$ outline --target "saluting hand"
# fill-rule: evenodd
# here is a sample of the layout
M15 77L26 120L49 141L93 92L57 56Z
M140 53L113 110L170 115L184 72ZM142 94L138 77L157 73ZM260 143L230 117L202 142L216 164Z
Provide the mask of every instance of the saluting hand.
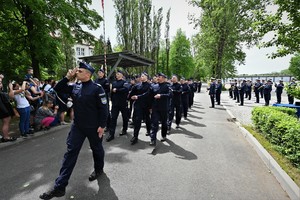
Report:
M68 70L66 77L69 79L70 79L76 76L76 73L78 69L78 67L76 67L73 69Z
M161 95L159 94L158 94L153 97L156 99L160 99Z

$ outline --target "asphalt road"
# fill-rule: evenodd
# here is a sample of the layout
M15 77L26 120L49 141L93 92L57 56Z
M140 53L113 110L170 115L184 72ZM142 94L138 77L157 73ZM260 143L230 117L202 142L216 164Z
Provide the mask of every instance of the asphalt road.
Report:
M289 198L255 152L239 132L237 125L231 122L225 109L221 106L214 109L209 108L209 96L205 92L195 95L195 103L188 116L188 120L183 120L179 130L172 130L172 134L168 136L168 140L164 143L158 142L156 149L149 146L149 138L145 136L145 128L141 128L140 139L137 145L131 146L130 141L133 129L129 129L129 135L118 137L110 143L104 142L106 154L105 161L105 173L97 181L89 182L88 177L93 169L92 155L86 140L79 156L78 161L70 180L66 195L60 199L101 200L223 200L284 200ZM0 200L35 200L42 193L53 187L54 181L58 174L66 147L65 142L68 133L69 125L59 129L51 130L47 133L30 138L24 141L0 148L0 167L1 171L0 182ZM118 126L118 130L122 129Z

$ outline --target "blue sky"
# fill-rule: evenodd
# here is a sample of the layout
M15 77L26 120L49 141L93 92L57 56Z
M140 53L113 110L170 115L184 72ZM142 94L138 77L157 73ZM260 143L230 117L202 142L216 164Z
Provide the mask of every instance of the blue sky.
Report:
M276 48L268 48L258 49L257 47L253 47L250 49L244 49L247 56L245 61L245 65L237 66L238 74L258 74L263 73L278 72L289 67L289 64L291 56L284 57L275 59L269 59L266 54L270 54L276 50ZM180 28L185 32L188 37L190 37L194 34L198 32L198 30L195 30L192 24L189 24L188 15L193 14L199 15L200 12L199 9L194 8L188 4L187 0L153 0L153 6L155 6L155 10L157 10L161 7L163 7L164 13L164 19L167 11L171 7L170 26L170 35L172 39L176 34L176 30ZM109 37L113 46L117 44L116 40L117 32L116 34L115 15L115 11L112 0L104 0L105 10L105 20L106 38ZM101 0L94 0L91 8L97 10L101 16L103 12L101 5ZM95 31L90 31L98 38L103 32L103 22L101 28ZM164 21L162 27L162 36L164 36Z

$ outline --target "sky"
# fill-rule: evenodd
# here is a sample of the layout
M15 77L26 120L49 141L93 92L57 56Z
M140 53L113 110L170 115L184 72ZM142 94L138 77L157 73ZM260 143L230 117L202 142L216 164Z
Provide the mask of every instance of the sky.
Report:
M190 22L188 16L192 14L199 16L200 10L189 5L187 0L152 0L152 3L156 10L163 6L163 13L164 19L162 23L162 36L164 36L165 22L166 13L170 7L171 8L170 19L170 36L172 40L176 34L177 29L181 28L189 38L198 32ZM237 65L236 67L238 74L258 74L275 72L279 72L289 67L289 63L292 56L288 56L274 59L269 59L267 55L272 53L276 51L276 47L266 48L261 48L253 47L250 49L244 49L247 56L246 57L244 65ZM113 0L104 0L104 12L106 39L109 37L111 42L113 46L117 44L117 36L115 14L115 10L113 6ZM101 0L93 0L91 8L96 10L103 17L103 12L101 4ZM103 23L101 23L101 27L95 31L89 31L97 37L104 33L103 32Z

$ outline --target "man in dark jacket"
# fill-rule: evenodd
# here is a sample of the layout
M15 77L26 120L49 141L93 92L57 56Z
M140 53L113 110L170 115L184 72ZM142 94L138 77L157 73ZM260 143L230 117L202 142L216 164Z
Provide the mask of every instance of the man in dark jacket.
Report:
M175 117L176 128L179 128L179 126L181 119L181 101L182 87L180 83L179 84L177 75L173 75L171 80L172 82L171 88L172 94L171 108L170 108L168 124L168 129L170 130L174 116L175 110L176 108L176 119Z
M210 108L214 108L215 106L215 99L216 89L215 78L211 78L211 80L210 87L208 88L211 101L211 105L212 104L210 107Z
M216 99L217 105L220 105L221 97L222 87L222 83L220 79L217 80L216 89Z

